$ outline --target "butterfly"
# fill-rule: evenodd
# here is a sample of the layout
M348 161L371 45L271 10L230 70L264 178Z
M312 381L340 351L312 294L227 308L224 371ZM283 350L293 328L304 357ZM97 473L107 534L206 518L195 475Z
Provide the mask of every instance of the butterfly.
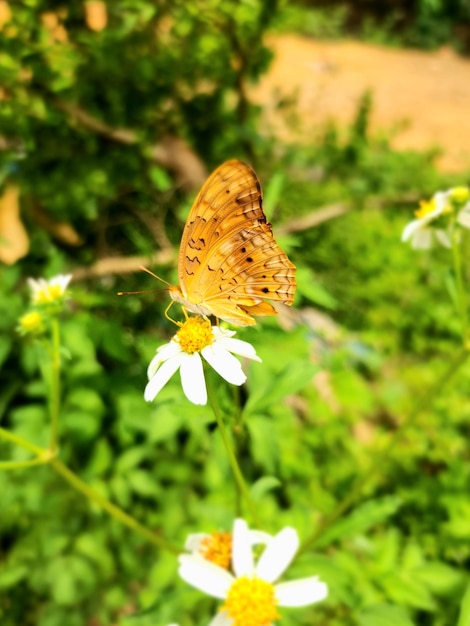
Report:
M266 299L292 305L296 287L295 266L275 241L271 227L263 213L261 184L258 177L250 166L238 160L229 160L218 167L208 178L201 189L191 209L184 228L178 256L178 272L179 286L170 286L170 297L191 312L205 316L212 315L235 325L246 326L256 324L253 315L274 315L278 312Z

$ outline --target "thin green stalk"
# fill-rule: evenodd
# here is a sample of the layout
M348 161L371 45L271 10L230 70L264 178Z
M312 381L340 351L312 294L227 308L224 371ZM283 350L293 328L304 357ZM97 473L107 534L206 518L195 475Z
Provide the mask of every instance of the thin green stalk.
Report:
M37 456L43 455L48 452L24 439L20 436L15 434L0 427L0 437L9 441L13 443L18 446L28 450Z
M457 304L458 312L461 320L463 341L465 346L467 338L468 321L466 297L463 281L462 269L461 252L460 244L459 240L460 236L460 231L454 227L452 235L452 247L453 265L455 277L458 303Z
M25 468L37 465L48 464L56 471L74 488L103 509L113 517L155 545L160 548L165 548L175 553L179 553L180 549L163 540L132 517L113 504L90 487L77 476L58 459L55 456L52 451L42 449L19 436L0 427L0 437L28 450L36 455L34 459L23 461L12 461L0 462L0 470L8 470Z
M46 456L41 457L37 457L33 459L26 461L10 461L0 462L0 470L10 470L21 469L39 465L44 465L50 463L50 457Z
M354 504L361 494L364 488L379 472L383 470L397 441L405 429L412 425L420 414L431 407L436 397L444 387L466 361L470 354L469 350L463 349L450 364L429 390L418 399L414 408L398 429L393 433L385 447L375 453L368 469L357 481L347 496L341 501L333 512L328 516L324 520L304 543L300 552L305 552Z
M244 498L252 518L253 522L259 526L257 513L248 488L239 465L231 443L229 435L222 418L209 377L207 381L208 399L214 414L222 437L232 470L238 489Z
M58 427L60 411L60 369L61 365L60 346L60 333L58 320L54 318L51 323L52 335L51 371L50 384L50 418L51 426L49 447L52 454L56 454L58 443Z
M99 506L115 519L134 531L141 536L149 541L157 547L167 549L177 554L181 552L180 548L169 543L147 528L97 492L84 482L65 465L59 459L55 458L50 462L50 466L56 471L75 489L81 493L89 500Z

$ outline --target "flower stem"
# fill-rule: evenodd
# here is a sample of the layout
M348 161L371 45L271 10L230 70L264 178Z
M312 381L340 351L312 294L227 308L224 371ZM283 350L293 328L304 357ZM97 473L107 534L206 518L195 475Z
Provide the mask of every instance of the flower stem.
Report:
M13 443L18 446L28 450L39 457L45 453L43 449L31 443L20 436L6 430L0 427L0 437L9 441Z
M401 425L390 437L387 444L381 449L376 451L372 458L368 469L356 482L345 498L341 501L333 512L328 516L324 520L304 543L299 552L305 552L353 505L360 496L364 488L384 467L397 441L407 427L412 425L420 414L431 407L436 397L443 388L457 372L467 359L470 353L467 348L458 353L456 357L449 365L443 373L433 384L429 390L418 399L413 410L408 415Z
M0 470L6 470L21 469L33 466L45 464L49 463L53 456L50 451L41 448L31 443L20 436L10 432L0 427L0 437L11 442L17 446L26 449L35 454L35 458L22 461L0 461Z
M0 462L0 471L5 470L23 469L29 467L46 464L50 462L50 458L46 456L39 456L33 459L25 461L8 461Z
M60 333L58 320L54 318L52 321L52 340L50 390L50 417L51 423L50 442L49 447L52 455L56 454L58 443L58 428L60 409L60 369L61 365L60 348Z
M244 498L254 523L259 526L257 513L248 488L239 465L231 443L229 435L222 418L209 377L208 375L206 381L209 401L217 422L218 427L222 437L232 470L238 489Z
M159 548L165 548L177 554L181 551L178 547L169 543L141 524L134 518L112 503L85 483L64 464L59 459L55 458L50 463L51 467L56 471L75 489L87 497L92 502L96 504L103 509L114 518Z
M19 436L0 427L0 437L28 450L37 456L33 459L22 461L10 461L0 462L0 470L22 469L37 465L48 464L56 471L74 488L103 509L113 517L158 547L167 549L175 553L181 552L178 547L170 544L162 539L94 490L84 482L68 468L49 450L42 449Z
M468 319L467 312L466 296L463 283L460 241L460 231L454 226L452 234L452 246L453 264L456 284L457 306L459 315L461 320L462 330L462 336L464 345L466 344L467 338Z

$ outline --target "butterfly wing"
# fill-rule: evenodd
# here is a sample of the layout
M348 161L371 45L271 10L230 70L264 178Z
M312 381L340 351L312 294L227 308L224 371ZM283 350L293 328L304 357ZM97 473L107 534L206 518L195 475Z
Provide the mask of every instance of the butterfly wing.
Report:
M193 204L184 229L178 259L178 272L180 287L170 290L172 297L194 312L215 316L238 325L250 325L256 322L250 315L276 315L276 310L266 299L292 304L296 285L295 278L295 267L275 241L270 224L266 220L262 207L262 195L260 183L252 168L237 160L229 160L216 169L206 181Z

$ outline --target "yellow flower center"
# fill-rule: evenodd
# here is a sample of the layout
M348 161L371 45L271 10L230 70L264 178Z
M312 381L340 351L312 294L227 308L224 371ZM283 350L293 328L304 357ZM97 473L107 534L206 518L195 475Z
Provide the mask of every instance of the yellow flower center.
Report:
M417 219L421 219L425 218L428 214L433 212L436 208L436 200L434 197L429 200L430 201L422 200L419 203L419 208L415 212L415 216ZM442 211L442 214L447 214L452 212L452 208L447 201Z
M207 346L213 343L214 338L210 322L200 317L189 317L182 325L176 334L177 340L182 350L187 353L192 354L200 351Z
M50 303L56 301L60 299L64 296L64 292L63 287L59 284L48 284L38 290L34 295L34 303L39 304L45 304Z
M415 215L417 219L423 219L427 215L436 209L434 197L430 201L422 200L419 203L419 209L415 210Z
M229 590L225 604L219 609L226 611L228 615L233 621L233 626L267 626L273 621L280 618L280 616L276 609L277 602L273 585L261 579L244 576L236 579Z
M214 532L210 535L202 540L199 550L202 556L206 559L216 564L225 569L229 569L232 553L232 537L230 533L226 532Z
M40 329L43 322L43 317L39 312L33 311L22 316L19 321L20 329L24 332L32 332L36 330Z

